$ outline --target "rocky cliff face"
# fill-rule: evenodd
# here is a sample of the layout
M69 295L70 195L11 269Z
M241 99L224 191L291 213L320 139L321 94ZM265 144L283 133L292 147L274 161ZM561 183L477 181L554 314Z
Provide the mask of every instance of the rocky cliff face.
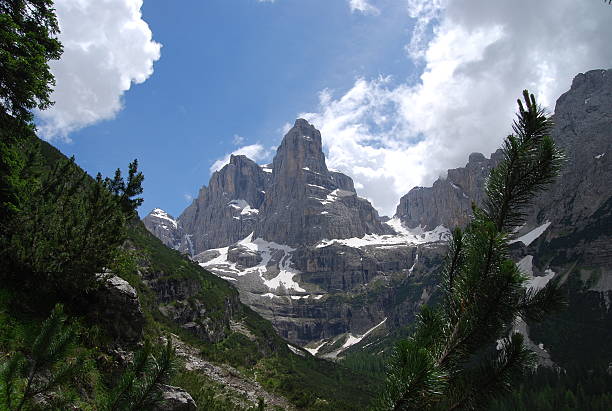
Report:
M522 324L522 332L529 332L531 346L541 343L550 347L550 353L540 350L543 363L550 363L550 359L566 364L569 359L598 362L598 356L612 361L612 350L605 348L601 341L612 341L612 332L604 333L594 338L594 329L604 329L611 317L612 283L612 162L609 154L612 150L612 70L594 70L576 76L569 91L562 95L556 103L552 137L565 154L566 161L559 177L547 190L537 197L528 214L526 224L516 233L512 253L522 269L536 283L543 284L556 277L566 286L570 308L549 324L529 326ZM472 154L465 168L449 170L447 179L436 181L431 188L415 188L403 197L395 215L408 226L434 227L439 224L450 226L467 224L471 201L482 204L484 197L484 182L489 170L500 161L499 150L488 159L479 154ZM581 341L572 343L589 347L589 354L574 352L561 332L569 325ZM576 313L583 313L579 319Z
M465 226L468 222L471 214L471 205L473 200L480 205L484 199L484 188L485 181L491 170L501 159L501 150L497 150L489 159L480 153L472 153L465 167L448 170L446 178L437 180L430 188L422 187L415 187L402 197L396 211L396 216L406 227L416 227L420 226L426 229L432 229L439 225L447 227Z
M555 124L552 133L553 138L566 155L566 162L559 178L546 192L539 196L529 214L528 228L548 220L553 224L552 229L561 223L576 228L583 226L609 198L612 184L612 164L609 153L612 149L611 129L612 125L612 70L594 70L576 76L569 91L563 94L557 101L553 118ZM440 224L447 227L462 226L468 222L472 202L481 205L484 199L484 183L490 171L501 159L501 151L497 150L489 160L479 153L471 154L466 167L448 170L447 178L437 180L431 188L417 187L402 197L396 211L396 216L408 227L422 226L430 229Z
M443 241L448 232L443 227L431 232L405 230L398 221L383 222L369 202L357 196L352 179L342 173L328 170L325 162L320 132L305 120L299 119L284 138L271 165L259 166L244 156L231 156L229 164L213 174L208 186L202 188L198 197L173 224L158 210L145 219L149 230L174 248L189 253L203 266L232 283L239 289L241 300L272 321L279 333L294 343L302 345L320 341L334 341L341 346L350 345L374 326L385 322L397 310L407 322L418 303L411 301L410 308L399 310L403 302L397 301L397 287L415 272L428 269L422 263L438 257L438 251L425 247L419 252L421 245ZM182 315L176 303L168 315L181 317L180 323L195 323L194 310ZM173 294L184 294L166 281L157 293L163 295L166 288ZM430 294L419 291L415 301L425 302ZM342 351L337 348L327 350L336 355ZM399 321L391 318L389 324Z
M162 209L155 208L142 220L146 228L154 235L162 241L163 244L173 249L178 249L180 248L184 238L184 233L175 218Z
M180 250L194 254L212 248L226 246L244 238L254 231L259 219L259 215L271 177L268 169L261 167L245 156L237 156L231 155L229 164L213 174L207 187L202 187L198 196L179 218L180 225L188 237L191 248Z
M271 165L261 167L245 158L234 157L226 167L215 174L198 198L179 218L178 226L193 243L193 259L234 285L240 291L240 299L273 323L279 334L315 354L334 357L371 336L388 332L411 322L420 305L435 297L437 278L435 274L443 259L448 228L465 225L469 220L472 201L482 205L486 177L501 158L500 150L488 159L477 153L470 155L466 167L449 170L446 178L436 181L431 188L415 188L402 198L393 219L383 222L369 203L357 196L351 178L327 169L318 131L304 120L298 120L285 137ZM552 188L537 198L526 224L517 232L512 254L538 285L560 275L569 285L577 275L587 291L600 297L599 309L608 312L612 295L612 246L609 240L612 223L611 174L612 114L612 71L597 70L577 76L570 90L559 99L555 111L553 137L569 158L562 174ZM533 337L532 345L537 346L544 339Z
M324 239L360 237L366 234L381 234L392 232L380 223L377 212L368 201L357 196L351 178L340 173L327 170L323 152L320 132L305 120L299 118L293 127L285 136L272 163L272 184L268 191L263 206L262 215L254 235L268 241L295 246L313 244Z

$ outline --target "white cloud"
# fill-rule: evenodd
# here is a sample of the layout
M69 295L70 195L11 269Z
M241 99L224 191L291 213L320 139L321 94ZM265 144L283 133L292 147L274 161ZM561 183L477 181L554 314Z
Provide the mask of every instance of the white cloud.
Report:
M351 12L358 11L365 14L369 14L376 15L380 14L380 10L374 6L370 4L368 0L349 0L349 5Z
M71 132L100 121L113 118L122 109L122 96L132 85L144 82L153 72L153 63L159 59L161 45L152 40L152 32L142 17L141 12L142 0L56 0L55 5L61 30L60 39L65 49L61 60L51 63L51 69L56 78L56 87L52 97L56 104L49 109L39 113L42 123L39 128L45 138L65 137Z
M288 122L287 122L283 124L283 126L278 129L277 128L277 132L282 133L283 136L288 133L288 131L292 128L292 124Z
M266 150L265 147L260 144L254 144L241 147L234 151L215 161L211 166L209 170L212 173L219 170L224 166L229 163L230 159L230 155L244 155L255 162L267 159L270 155L271 151Z
M234 145L240 145L244 143L245 139L244 137L237 134L234 134L232 141Z
M541 103L551 106L560 94L568 89L575 74L592 69L612 67L612 48L608 46L612 33L609 6L594 2L577 2L573 0L494 2L486 0L467 0L443 1L407 0L409 14L415 25L411 42L407 46L408 54L423 70L418 82L394 85L390 78L358 79L350 90L335 98L328 89L320 93L320 105L316 112L301 114L320 129L329 154L328 164L354 177L355 181L363 186L359 193L371 199L383 214L392 214L400 196L414 186L430 184L447 169L464 165L470 152L477 151L489 154L499 146L504 136L509 132L517 99L525 87L535 93Z
M184 193L184 198L187 202L191 202L193 200L193 196L190 194L186 193L185 195Z

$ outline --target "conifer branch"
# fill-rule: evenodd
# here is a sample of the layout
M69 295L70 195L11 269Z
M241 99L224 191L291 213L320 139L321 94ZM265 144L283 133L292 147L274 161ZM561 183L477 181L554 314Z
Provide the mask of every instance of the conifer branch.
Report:
M525 90L513 128L514 134L507 137L503 145L503 160L490 174L485 187L487 197L483 210L473 205L473 218L465 231L454 230L442 274L441 287L444 297L439 308L424 308L417 319L416 329L412 337L397 346L391 361L387 381L388 388L381 402L381 409L427 409L440 406L451 409L462 407L475 407L507 389L509 381L518 377L532 364L533 356L524 346L522 336L516 335L504 339L500 350L491 359L484 354L497 340L502 339L517 317L533 320L544 318L560 300L557 282L551 282L541 290L525 289L526 278L508 257L508 240L512 228L522 224L527 209L536 194L547 186L559 172L563 158L549 135L552 123L536 102L535 97Z

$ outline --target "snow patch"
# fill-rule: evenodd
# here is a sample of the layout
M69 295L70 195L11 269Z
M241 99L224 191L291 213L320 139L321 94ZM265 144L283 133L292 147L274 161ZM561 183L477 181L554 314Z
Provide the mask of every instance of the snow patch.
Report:
M535 277L533 273L533 255L527 255L518 262L517 265L520 270L530 278L526 283L526 287L534 290L538 290L546 286L547 283L554 277L556 273L550 269L546 269L543 276Z
M324 190L329 190L326 188L318 185L312 184L307 184L307 186L309 186L317 188Z
M172 224L175 229L177 228L177 221L170 217L168 213L161 209L157 208L155 208L150 214L151 216L159 218L168 221ZM166 228L168 227L163 227Z
M237 281L237 279L232 277L222 276L220 276L220 278L230 281Z
M603 157L603 155L604 157L606 153L605 152L598 155L594 156L595 159L599 159Z
M534 290L538 290L545 287L548 282L554 277L556 273L549 269L547 269L544 274L546 274L544 276L534 277L527 282L528 287L534 289Z
M349 347L358 343L362 340L373 331L386 322L387 318L385 318L385 319L361 335L356 337L351 334L349 334L349 336L346 341L343 345L341 349L342 350L344 350Z
M517 265L521 272L525 273L526 274L531 278L533 277L533 256L531 255L527 255L518 262Z
M243 247L254 253L258 253L262 257L262 261L258 265L240 270L236 268L236 263L227 261L228 247L213 249L221 254L219 256L211 260L200 265L214 272L218 275L230 273L239 276L243 276L249 273L257 273L266 287L271 290L275 290L283 286L287 291L291 289L300 292L306 292L292 277L300 273L291 267L292 263L291 254L295 249L288 246L266 241L260 238L253 240L253 232L236 244ZM278 262L279 273L275 277L269 280L265 278L264 274L268 272L268 266L274 254L278 254L283 253Z
M255 215L259 213L259 210L254 208L251 208L250 205L248 205L244 208L243 208L240 214L249 216L250 215Z
M249 206L248 202L242 199L236 199L229 202L228 202L227 206L229 206L236 209L244 209L244 208Z
M264 297L265 297L273 299L274 298L281 298L281 297L272 293L266 293L261 296Z
M414 263L413 264L409 270L410 273L412 273L417 263L419 258L419 254L417 253L415 257Z
M429 243L448 240L450 237L450 231L445 227L441 225L430 231L425 231L421 226L411 229L404 227L398 218L393 218L385 223L393 228L397 234L393 235L388 235L368 234L361 238L323 240L315 246L320 248L335 244L344 245L355 248L359 248L367 246L375 246L381 248L392 248L392 246L411 244L412 245Z
M540 226L532 230L528 233L516 239L509 241L510 244L518 242L523 242L525 246L528 246L534 241L550 226L551 222L548 221Z
M326 205L336 201L339 197L338 195L340 190L339 189L335 189L329 194L327 196L325 200L320 200L321 204Z
M304 349L314 356L316 356L316 355L320 349L321 348L328 342L324 340L322 340L322 341L319 345L314 348L309 348L303 347Z
M301 356L305 356L304 352L303 352L295 347L289 344L287 344L287 347L295 354Z
M259 210L251 207L248 202L242 199L235 199L228 202L227 206L231 207L237 210L241 210L240 215L248 216L258 214ZM238 217L234 216L233 219L241 219Z

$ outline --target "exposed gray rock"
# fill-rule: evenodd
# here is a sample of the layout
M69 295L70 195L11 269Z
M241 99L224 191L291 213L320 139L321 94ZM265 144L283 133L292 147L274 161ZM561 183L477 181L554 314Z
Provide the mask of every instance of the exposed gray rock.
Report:
M180 388L168 385L162 385L162 391L163 403L162 403L155 407L155 411L193 411L197 410L197 405L189 393Z
M338 172L330 172L327 168L323 152L320 132L305 120L297 119L293 128L285 136L273 160L272 184L267 191L260 220L255 231L255 238L261 237L268 241L294 246L314 244L324 239L360 237L366 234L392 232L379 221L378 213L367 200L357 197L351 178Z
M170 248L177 249L181 248L181 245L184 240L185 235L175 218L163 210L158 208L155 208L142 220L146 228L154 235L162 241L162 243Z
M138 297L136 290L126 281L111 273L98 274L101 280L101 286L90 296L89 317L95 320L96 324L101 324L114 339L118 342L124 342L130 344L136 343L142 339L145 320Z
M538 341L542 341L547 348L528 342L538 355L540 363L551 366L552 362L572 360L566 353L571 347L563 347L563 332L569 322L578 339L570 345L585 347L580 354L571 357L583 362L593 361L598 364L612 357L612 352L603 340L609 341L612 334L597 334L601 340L593 340L593 329L605 330L610 318L609 310L612 291L612 176L612 70L593 70L576 76L570 89L556 101L552 137L565 154L566 162L557 180L535 199L533 206L527 210L527 222L515 235L520 240L514 243L511 252L516 260L529 255L534 257L529 270L542 275L551 275L560 279L569 297L569 311L589 316L588 320L582 317L569 321L563 320L555 326L524 323L521 332ZM414 189L402 198L396 214L407 226L423 225L430 228L440 223L449 227L466 224L469 218L471 201L481 206L484 198L484 181L488 171L499 162L499 150L488 160L479 155L472 155L466 167L449 171L447 179L436 181L431 188Z
M144 219L146 227L168 246L193 255L212 249L230 245L254 232L255 236L281 244L295 245L312 244L324 239L360 237L372 233L391 233L390 229L380 221L378 214L368 201L357 196L352 179L342 173L327 170L319 132L305 120L299 118L284 138L271 165L261 166L244 156L231 156L229 164L213 174L207 187L202 187L198 196L176 221L162 210L156 209Z
M553 138L566 155L567 160L557 181L536 199L534 208L528 212L529 218L524 231L547 221L552 221L550 231L560 233L570 227L576 231L589 223L590 219L610 198L612 183L612 76L612 70L593 70L575 77L571 89L559 97L555 108ZM464 226L469 220L472 201L481 206L484 199L484 182L490 171L501 159L501 151L497 150L488 160L480 153L471 154L466 167L449 170L447 178L437 180L431 188L417 187L401 198L396 214L407 227L423 226L429 229L441 224L447 227Z
M179 223L191 242L191 250L184 244L181 249L194 255L208 249L227 246L245 237L255 230L271 175L253 161L242 155L232 155L228 164L212 175L208 187L202 187L198 196L189 207L185 209L179 218Z
M258 264L262 261L261 255L239 244L229 246L228 251L228 261L235 262L238 266L243 267L252 267Z
M225 308L220 316L216 313L212 315L205 302L198 297L203 288L200 280L196 278L185 277L178 275L166 275L162 273L151 273L144 276L146 282L156 294L159 311L168 318L204 341L217 342L226 337L231 318L237 310L239 302L237 297L228 297L225 301Z
M396 211L396 216L408 227L415 227L419 226L430 230L441 224L449 229L458 226L464 226L468 223L471 212L471 205L473 201L480 205L484 199L484 192L483 188L487 177L492 169L501 159L501 150L497 150L489 160L479 153L473 153L469 156L469 160L465 167L448 170L446 178L436 180L431 188L415 187L402 197Z
M183 360L188 371L194 371L203 374L215 382L223 386L240 410L258 406L259 398L263 398L266 405L275 409L290 410L296 409L292 404L283 397L267 391L256 381L252 379L244 377L240 371L228 365L220 364L214 364L202 358L201 353L197 350L183 342L173 335L172 337L173 345L176 349L177 356Z
M434 297L438 281L437 272L446 252L441 230L433 234L420 232L442 226L451 228L468 224L472 202L483 204L485 178L501 158L499 150L488 159L478 153L471 154L465 167L449 170L446 178L436 181L432 188L415 188L402 198L394 220L380 218L368 201L357 197L351 177L327 169L321 146L321 134L306 121L299 119L285 137L271 165L260 167L246 159L233 158L232 163L214 175L208 188L203 188L198 199L181 216L179 223L197 244L194 259L239 288L241 300L271 321L278 332L294 344L313 346L324 340L343 345L347 336L361 336L386 319L381 330L392 330L410 323L421 305ZM587 262L593 267L592 292L601 293L601 305L606 307L608 276L612 275L612 244L609 240L612 223L611 175L612 137L612 71L597 70L577 76L570 90L559 99L556 108L553 137L569 157L560 177L551 189L537 199L526 224L516 235L521 236L549 221L550 225L530 244L515 243L512 257L534 256L534 269L539 275L549 270L559 273L572 271L572 264ZM247 225L234 228L236 213L225 211L231 199L243 199L259 211ZM400 231L421 226L410 240L399 235L397 243L383 237ZM324 242L333 239L359 239L369 234L373 241ZM188 326L196 320L177 311L176 315Z

